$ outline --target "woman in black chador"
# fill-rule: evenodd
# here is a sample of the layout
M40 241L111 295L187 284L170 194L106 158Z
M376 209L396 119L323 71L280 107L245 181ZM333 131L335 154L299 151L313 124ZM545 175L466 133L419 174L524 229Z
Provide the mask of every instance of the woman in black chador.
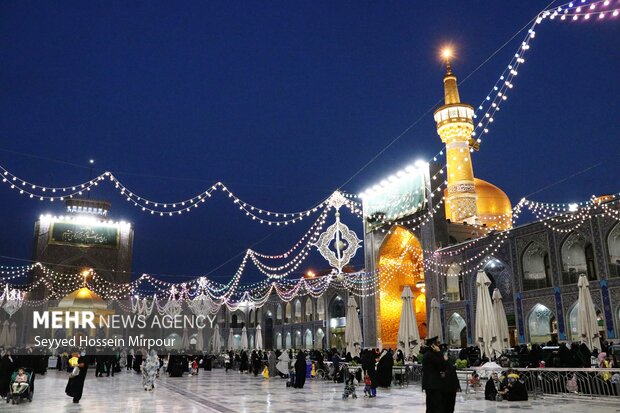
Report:
M253 371L254 376L257 376L259 372L261 365L261 360L259 357L258 353L254 350L251 355L252 373Z
M13 362L9 354L6 353L0 357L0 396L5 399L9 390L9 386L14 368Z
M240 356L240 372L249 372L249 368L248 357L247 352L244 350L242 350Z
M302 350L297 355L296 361L294 365L295 371L295 381L294 388L303 388L305 383L306 373L307 366L306 368L306 362L305 355Z
M64 393L73 398L73 403L79 403L80 399L81 399L84 385L84 383L88 368L88 363L85 352L82 352L79 357L77 367L79 367L79 373L77 376L69 378L69 380ZM77 352L73 355L77 357Z
M422 371L422 388L426 394L426 413L440 413L445 411L443 395L443 392L446 387L445 373L447 362L439 347L438 337L434 337L427 340L427 351L423 354Z
M377 364L377 381L378 387L387 388L391 386L392 376L392 368L394 363L393 354L391 350L383 350L381 355Z

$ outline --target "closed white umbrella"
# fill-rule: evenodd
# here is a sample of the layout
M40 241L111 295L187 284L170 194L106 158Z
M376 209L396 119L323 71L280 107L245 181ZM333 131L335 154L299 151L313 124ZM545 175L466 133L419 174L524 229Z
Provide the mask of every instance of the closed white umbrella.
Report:
M258 324L256 328L255 345L255 346L257 350L262 350L263 348L262 331L260 324Z
M431 301L431 308L428 326L427 338L438 337L439 342L443 344L443 337L441 324L440 313L440 307L438 302L434 297Z
M181 342L181 349L188 349L189 347L189 340L187 328L184 328Z
M353 296L350 296L347 305L346 320L345 333L346 351L351 353L351 357L358 357L360 354L362 339L361 327L357 311L357 305Z
M235 349L234 342L234 333L232 328L230 328L229 332L228 341L227 345L229 350L233 350Z
M409 357L413 355L418 355L420 346L420 340L418 328L412 304L414 296L409 286L405 286L401 297L403 302L398 335L398 348L402 350L405 356Z
M247 350L248 348L248 340L247 331L246 327L243 327L242 329L240 347L242 348L240 349Z
M493 293L493 307L497 323L498 333L498 339L502 349L506 349L510 347L509 332L507 320L502 300L502 296L498 288L496 288Z
M475 318L475 334L476 342L481 350L481 356L486 356L491 359L498 354L501 354L502 347L499 341L499 336L496 318L488 289L491 283L488 277L484 271L478 271L476 283L477 287L476 320Z
M5 347L9 347L9 322L7 319L3 324L3 326L0 332L0 346Z
M600 349L600 341L596 314L589 287L589 282L585 274L581 274L578 281L579 294L578 299L578 308L577 331L580 336L582 343L586 344L586 345L591 352L595 347Z
M221 348L221 340L219 330L219 325L216 324L215 326L213 335L212 340L212 350L214 354L216 354L220 352Z
M9 331L9 346L12 347L16 347L17 345L17 341L16 337L17 335L16 328L16 324L17 323L13 322Z
M202 352L204 348L204 342L203 331L202 329L198 329L197 332L196 347L196 351L198 351Z

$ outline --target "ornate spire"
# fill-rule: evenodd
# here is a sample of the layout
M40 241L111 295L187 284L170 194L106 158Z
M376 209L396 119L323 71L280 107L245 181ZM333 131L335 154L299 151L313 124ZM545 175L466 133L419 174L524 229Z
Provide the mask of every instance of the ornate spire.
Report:
M457 84L457 80L456 75L452 72L449 60L446 60L446 74L444 77L444 83L445 105L456 104L460 103L460 98Z

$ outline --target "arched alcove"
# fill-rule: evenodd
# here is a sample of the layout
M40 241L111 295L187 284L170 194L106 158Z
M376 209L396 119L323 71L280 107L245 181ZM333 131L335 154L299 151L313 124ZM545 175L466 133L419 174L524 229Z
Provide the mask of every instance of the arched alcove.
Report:
M485 260L483 270L491 282L489 289L491 296L495 288L499 289L504 303L512 301L513 297L512 273L507 265L499 259L489 255Z
M547 307L539 303L532 308L527 319L528 323L529 338L531 343L546 343L551 340L553 333L555 329L553 325L555 321L554 313Z
M289 332L286 333L285 342L285 347L286 349L290 349L292 348L292 344L291 333Z
M591 243L585 238L583 234L576 232L572 232L563 243L561 248L562 270L562 284L573 284L577 283L580 274L586 274L589 280L595 280L596 276L593 247Z
M281 324L282 320L282 315L283 317L282 310L282 305L279 303L278 302L276 309L276 320L277 324Z
M522 255L523 281L523 290L530 290L550 287L552 285L551 280L549 255L547 250L539 244L535 242L531 242Z
M315 348L319 349L323 349L324 347L323 343L325 335L322 329L320 328L318 328L316 334L316 341Z
M290 302L288 302L287 304L286 302L285 313L285 323L289 323L292 322L292 307Z
M607 243L608 251L610 262L610 277L614 278L616 277L620 277L620 223L617 223L612 229L609 234L607 238Z
M381 330L377 332L385 347L396 348L397 337L402 307L401 293L405 285L410 286L415 298L425 294L423 259L421 244L413 233L404 227L395 224L390 230L379 250L378 262L380 294L378 315L380 319ZM416 318L419 328L426 319L426 307L416 310Z
M313 307L312 298L308 297L305 303L305 321L313 321Z
M283 347L282 338L282 334L278 332L276 335L276 348L278 349L282 349Z
M445 278L446 284L446 300L450 302L454 302L459 301L464 299L463 290L463 278L460 265L456 263L452 263L448 268L447 273Z
M454 313L450 318L448 322L448 345L451 347L460 347L462 348L467 347L467 336L466 323L462 316L458 313Z
M304 336L304 345L305 349L309 349L307 350L313 349L313 337L312 332L310 329L306 329Z
M321 297L317 298L317 312L318 320L325 320L325 308L324 299L321 295Z
M339 349L343 348L343 344L345 339L346 317L346 307L344 299L338 295L331 300L328 310L330 341L331 347L339 348Z
M301 323L302 321L302 306L301 302L298 298L296 301L295 299L294 310L294 322L297 323Z

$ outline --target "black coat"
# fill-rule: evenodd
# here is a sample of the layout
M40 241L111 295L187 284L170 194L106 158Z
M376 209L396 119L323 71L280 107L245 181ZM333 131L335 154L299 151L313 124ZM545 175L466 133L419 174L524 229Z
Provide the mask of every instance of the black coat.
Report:
M392 369L394 362L392 353L388 351L380 359L377 364L377 371L376 375L377 379L377 386L386 388L390 387L392 379Z
M422 371L422 390L443 390L445 386L445 381L441 376L445 371L447 363L444 359L442 353L438 351L429 350L424 353Z
M79 401L81 399L85 380L87 374L88 366L88 359L84 356L79 356L78 363L80 371L78 376L69 379L65 391L67 395Z
M294 388L303 388L305 383L307 366L306 365L305 356L298 356L294 365L295 371L295 381Z
M451 362L447 362L445 365L444 387L442 388L442 392L446 392L455 393L461 391L460 383L457 375L456 368Z
M0 360L0 396L6 397L9 390L9 386L11 377L14 369L14 366L9 357L5 355Z
M489 378L486 383L485 388L485 400L496 401L497 399L497 388L495 383L493 379Z

